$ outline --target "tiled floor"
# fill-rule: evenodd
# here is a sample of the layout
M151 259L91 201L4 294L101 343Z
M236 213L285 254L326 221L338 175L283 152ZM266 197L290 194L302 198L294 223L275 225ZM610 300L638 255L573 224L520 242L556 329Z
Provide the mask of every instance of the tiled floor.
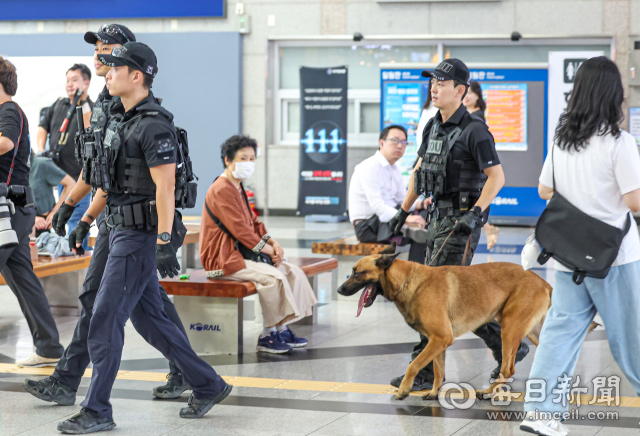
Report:
M186 394L177 401L152 400L151 389L160 382L118 379L115 384L112 396L116 426L113 435L253 435L257 436L332 435L505 435L520 434L517 416L501 416L493 420L490 412L522 411L522 402L515 402L506 408L478 401L469 410L449 410L437 401L425 401L415 395L400 403L387 394L320 390L316 387L301 390L236 386L230 397L199 421L188 421L178 418L178 410L188 398ZM252 378L247 386L260 385L260 379L275 379L348 383L384 385L405 371L417 333L408 327L394 305L379 299L356 319L357 301L331 301L331 283L328 275L320 278L318 325L296 327L296 333L309 339L309 346L288 356L256 355L255 346L262 325L253 321L244 321L244 356L209 356L205 358L222 375ZM79 406L63 407L41 402L23 391L20 384L25 375L4 371L0 364L0 435L55 435L57 423L77 411ZM459 338L446 354L446 381L469 383L476 388L487 388L489 375L495 364L490 352L480 339L469 333ZM301 218L270 218L266 222L270 232L285 247L285 256L298 257L311 256L311 242L354 233L349 224L306 223ZM15 297L5 285L0 290L0 363L9 363L32 352L32 339ZM581 412L604 410L619 412L619 419L570 422L571 435L623 435L640 434L640 408L582 406ZM584 381L599 375L622 375L612 358L604 331L600 329L589 335L576 369ZM160 377L168 369L164 358L127 325L121 370L158 372ZM503 261L519 263L521 249L532 228L501 228L499 245L489 253L483 237L473 263ZM522 392L536 351L532 345L532 351L516 368L512 391ZM57 317L57 322L63 344L69 343L76 321L75 317ZM637 395L623 376L620 395L630 397ZM553 270L542 268L535 271L553 284ZM78 404L85 394L89 379L84 378L79 391Z

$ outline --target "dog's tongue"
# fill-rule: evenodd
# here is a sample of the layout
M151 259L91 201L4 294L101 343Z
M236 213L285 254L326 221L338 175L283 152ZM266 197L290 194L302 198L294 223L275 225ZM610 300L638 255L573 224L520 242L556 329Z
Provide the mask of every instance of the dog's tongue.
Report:
M371 287L367 287L361 294L359 301L357 314L356 317L359 317L361 313L365 303L369 295Z

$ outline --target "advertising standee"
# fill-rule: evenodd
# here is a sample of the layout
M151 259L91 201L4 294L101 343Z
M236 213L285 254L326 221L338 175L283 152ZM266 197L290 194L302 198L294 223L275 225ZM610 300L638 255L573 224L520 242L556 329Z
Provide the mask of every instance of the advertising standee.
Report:
M300 67L301 104L300 169L298 201L298 215L344 215L346 211L347 188L346 183L347 161L347 67L317 68Z

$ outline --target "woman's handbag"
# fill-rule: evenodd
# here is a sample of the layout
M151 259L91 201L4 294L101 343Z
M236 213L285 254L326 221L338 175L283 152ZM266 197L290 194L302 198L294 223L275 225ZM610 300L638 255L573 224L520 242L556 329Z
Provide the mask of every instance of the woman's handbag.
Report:
M205 198L205 207L209 215L217 226L235 242L235 247L240 253L245 260L250 260L255 262L264 263L274 266L274 263L269 255L262 253L257 253L245 246L239 241L233 235L213 213L207 204ZM251 210L244 188L241 183L242 193L249 211Z
M553 167L553 147L552 150L553 197L547 205L536 225L535 237L542 249L537 261L543 265L552 257L557 261L574 272L573 277L574 283L581 284L585 277L589 277L602 279L606 277L613 263L617 257L621 244L631 225L631 218L628 213L624 230L620 229L590 216L579 209L558 193L555 187L555 177Z

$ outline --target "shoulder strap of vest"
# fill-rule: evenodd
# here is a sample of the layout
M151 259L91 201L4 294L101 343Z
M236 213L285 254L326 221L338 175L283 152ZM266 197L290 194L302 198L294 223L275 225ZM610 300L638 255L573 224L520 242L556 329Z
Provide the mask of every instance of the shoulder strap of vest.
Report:
M453 146L458 138L470 124L477 121L479 122L480 120L473 117L467 112L463 116L463 118L459 125L448 135L447 140L447 144L450 150Z

